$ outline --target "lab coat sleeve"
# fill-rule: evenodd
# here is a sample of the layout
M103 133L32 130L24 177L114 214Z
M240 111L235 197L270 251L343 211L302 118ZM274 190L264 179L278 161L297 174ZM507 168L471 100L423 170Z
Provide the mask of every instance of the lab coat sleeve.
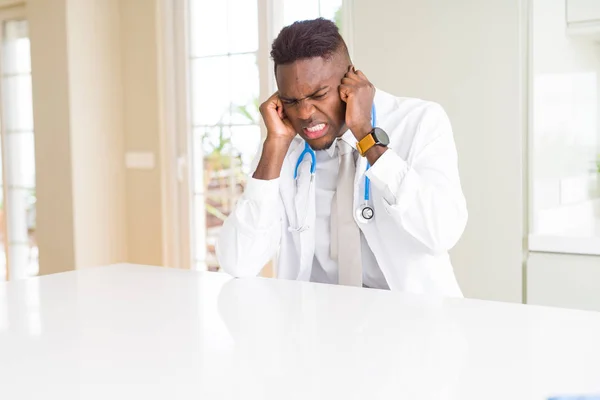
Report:
M413 142L413 148L409 163L402 158L392 149L388 149L367 172L374 186L382 195L385 209L391 219L434 253L445 252L452 248L459 240L465 228L468 217L466 203L461 187L458 169L457 154L449 119L441 106L435 104L428 107L423 115Z
M235 277L255 276L259 274L265 264L271 260L278 248L281 238L279 188L279 179L269 180L262 180L249 178L244 193L238 202L233 212L226 220L220 232L216 250L218 260L224 271Z

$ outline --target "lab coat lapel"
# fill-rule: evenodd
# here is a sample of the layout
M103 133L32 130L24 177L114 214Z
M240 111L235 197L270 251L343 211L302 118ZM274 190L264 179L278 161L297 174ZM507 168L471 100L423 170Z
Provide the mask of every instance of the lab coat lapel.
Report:
M311 179L318 179L315 177L311 178L310 173L310 162L303 163L302 173L306 180L299 186L300 193L296 195L296 206L297 210L301 210L300 215L306 214L306 218L305 222L306 228L299 233L299 246L298 248L300 256L300 271L297 279L301 281L309 281L312 269L312 263L314 255L315 245L315 231L314 229L316 217L315 207L316 195L316 182L310 182Z
M301 140L299 140L292 142L291 147L282 167L280 183L283 203L285 211L289 221L290 227L298 227L297 216L295 210L296 184L294 177L294 171L296 163L303 149L303 145Z
M282 189L282 197L285 210L289 220L290 230L294 244L300 256L300 264L298 280L309 280L314 252L315 195L315 183L310 184L310 157L306 156L304 161L301 164L298 171L298 186L294 178L294 172L297 161L304 149L304 141L298 140L291 145L294 146L290 151L282 169L282 176L286 179L281 179ZM301 232L299 228L303 225L309 226ZM302 220L297 219L299 214L302 218ZM307 219L303 222L305 213Z

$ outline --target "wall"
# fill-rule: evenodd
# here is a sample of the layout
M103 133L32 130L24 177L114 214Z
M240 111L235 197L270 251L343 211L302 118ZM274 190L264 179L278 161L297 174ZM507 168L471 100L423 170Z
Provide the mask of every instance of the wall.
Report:
M38 216L38 239L40 251L40 274L47 274L89 266L128 261L158 265L162 263L161 240L160 176L157 168L147 171L124 169L124 154L126 150L142 150L158 154L158 124L156 64L156 18L154 1L132 0L28 0L27 7L32 46L32 70L37 172Z
M522 301L522 273L524 225L523 186L523 145L526 122L525 106L526 26L524 3L517 0L456 1L429 0L415 1L354 0L354 62L380 88L400 96L419 97L442 103L452 122L458 150L461 178L468 205L470 220L463 238L452 252L453 264L460 284L466 296L480 298L518 302Z
M76 254L76 267L104 265L127 260L127 245L125 237L125 203L124 132L123 109L123 87L121 70L120 19L119 0L67 0L69 94L70 100L71 146Z
M145 152L152 153L156 160L157 167L150 169L128 169L126 173L127 179L127 228L128 262L163 266L161 178L159 164L165 161L160 159L160 132L158 78L158 59L157 32L158 26L156 1L144 0L121 0L121 26L124 93L125 131L125 152Z
M5 7L10 7L12 6L24 4L26 2L23 0L0 0L0 8Z
M75 269L75 255L72 174L71 156L69 83L67 49L66 0L29 0L27 6L31 43L32 77L36 150L37 239L40 252L40 274L48 274Z

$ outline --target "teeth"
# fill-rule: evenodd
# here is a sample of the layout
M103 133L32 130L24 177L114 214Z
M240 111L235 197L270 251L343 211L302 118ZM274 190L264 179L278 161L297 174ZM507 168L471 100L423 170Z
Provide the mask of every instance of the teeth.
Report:
M319 124L309 128L306 128L307 131L312 132L316 132L321 130L326 126L324 125L326 124L322 123L320 124Z

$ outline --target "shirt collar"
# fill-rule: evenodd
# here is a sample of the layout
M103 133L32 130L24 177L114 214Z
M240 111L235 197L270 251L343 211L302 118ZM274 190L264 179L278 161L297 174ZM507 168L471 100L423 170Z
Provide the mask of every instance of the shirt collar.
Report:
M329 148L325 150L330 157L332 158L337 155L337 140L342 140L352 147L353 149L357 149L357 141L353 133L348 129L344 133L341 137L336 138L333 143Z

